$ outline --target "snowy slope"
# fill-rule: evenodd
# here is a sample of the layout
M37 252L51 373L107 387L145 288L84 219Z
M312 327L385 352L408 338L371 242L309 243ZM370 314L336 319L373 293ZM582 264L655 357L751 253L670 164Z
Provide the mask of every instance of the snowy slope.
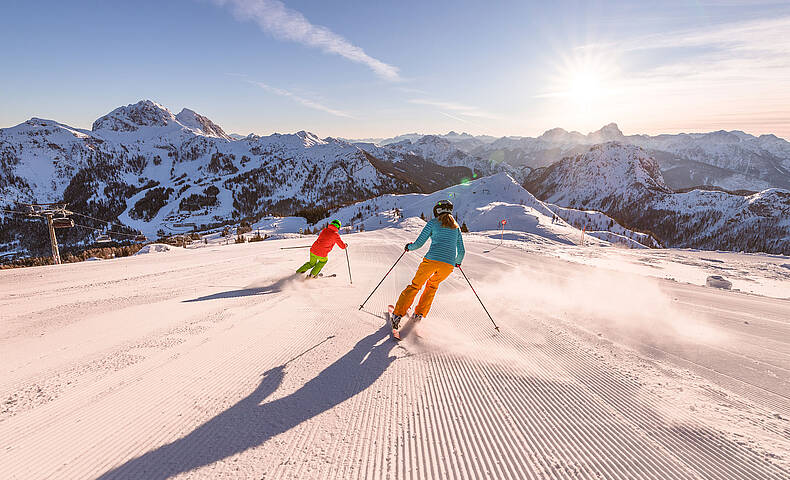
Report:
M771 189L747 196L718 191L693 190L686 193L674 193L666 184L656 161L639 147L611 142L606 144L593 146L587 153L567 158L530 176L525 186L538 197L561 206L598 210L611 216L623 224L652 234L666 245L698 248L761 251L786 254L790 252L790 191Z
M463 277L456 271L441 285L429 316L416 327L406 326L401 344L389 340L384 315L414 273L422 255L406 254L361 311L359 306L415 234L394 229L346 235L354 285L348 282L344 252L332 251L325 271L339 276L303 283L290 275L307 257L304 249L280 250L309 244L309 238L171 251L97 262L0 271L0 352L0 470L4 479L318 479L408 479L695 480L706 479L783 480L788 479L790 414L790 305L787 301L706 288L566 262L555 256L573 252L658 264L667 277L701 259L695 252L583 248L530 242L491 249L488 239L468 235L464 270L501 329L497 334ZM747 255L705 253L703 257L758 274L789 260Z
M319 226L335 218L340 219L343 224L353 230L373 230L403 225L412 229L421 228L425 220L433 217L432 208L439 200L448 199L454 204L454 215L458 222L466 225L470 232L482 232L497 239L502 220L506 220L505 233L508 238L529 238L535 241L553 240L566 244L576 244L581 242L581 230L585 225L573 227L561 219L556 222L552 222L554 206L549 206L538 200L507 174L501 173L464 184L451 187L429 194L386 195L362 202L330 212L329 217L319 222ZM624 229L604 214L600 214L600 230L607 230L610 224L621 228L620 234L631 233L634 237L634 246L639 240L636 235ZM608 243L622 243L621 238L611 237Z
M566 222L578 229L584 229L589 234L613 243L623 243L631 246L635 244L655 248L661 248L660 243L649 234L633 231L624 227L605 214L594 210L582 210L557 206L553 204L545 204L556 214Z

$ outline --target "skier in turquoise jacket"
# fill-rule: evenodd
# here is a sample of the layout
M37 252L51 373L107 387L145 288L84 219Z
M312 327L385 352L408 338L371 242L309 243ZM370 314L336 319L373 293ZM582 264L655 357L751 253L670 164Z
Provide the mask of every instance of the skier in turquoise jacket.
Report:
M435 205L434 210L435 217L426 224L421 233L415 241L405 246L406 251L412 251L421 248L430 237L431 244L412 281L401 293L394 309L391 323L394 331L398 329L402 316L406 314L418 292L426 285L415 310L414 321L420 321L429 311L439 285L444 280L453 272L454 268L460 266L465 254L465 250L460 228L452 215L453 205L449 200L442 200Z

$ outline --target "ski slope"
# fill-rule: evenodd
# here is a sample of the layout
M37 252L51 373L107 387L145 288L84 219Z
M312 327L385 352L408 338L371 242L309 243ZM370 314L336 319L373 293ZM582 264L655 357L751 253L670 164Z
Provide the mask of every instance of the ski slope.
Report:
M155 252L122 259L0 271L0 470L4 479L326 478L695 479L790 479L790 301L738 292L727 292L582 263L568 252L582 247L546 242L531 250L509 240L500 246L485 236L467 235L464 268L502 330L498 335L458 272L441 285L431 313L419 326L406 326L402 343L390 341L382 316L412 275L425 249L406 255L361 312L359 305L416 234L416 229L394 228L347 235L354 282L349 284L344 252L334 249L325 271L339 276L305 282L290 275L308 256L305 249L280 250L311 243L310 237ZM677 250L657 251L667 272L699 254ZM607 258L650 255L655 251L607 249Z

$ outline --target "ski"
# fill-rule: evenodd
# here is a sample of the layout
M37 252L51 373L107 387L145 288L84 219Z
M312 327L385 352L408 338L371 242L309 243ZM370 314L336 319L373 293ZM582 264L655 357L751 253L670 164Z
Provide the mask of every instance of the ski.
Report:
M305 279L324 278L330 278L337 277L337 274L335 273L329 275L325 275L321 273L318 273L320 274L316 277L313 277L309 274L305 276Z

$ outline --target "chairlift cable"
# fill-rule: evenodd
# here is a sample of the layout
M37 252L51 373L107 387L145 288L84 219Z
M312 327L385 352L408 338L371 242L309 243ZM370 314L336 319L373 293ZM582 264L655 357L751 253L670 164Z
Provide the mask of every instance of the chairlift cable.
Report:
M109 232L108 236L120 235L118 236L136 237L142 234L131 234L119 232ZM80 227L100 232L104 230L98 228L87 226L80 224L75 223L74 225L77 227Z

